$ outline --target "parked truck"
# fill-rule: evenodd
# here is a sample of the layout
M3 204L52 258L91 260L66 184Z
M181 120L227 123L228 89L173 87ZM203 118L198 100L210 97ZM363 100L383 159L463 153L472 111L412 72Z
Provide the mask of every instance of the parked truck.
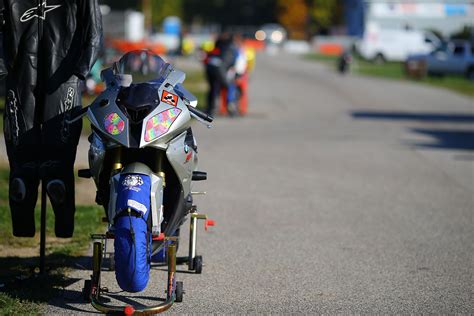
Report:
M381 28L375 23L369 23L362 39L355 44L358 52L364 59L373 61L377 63L382 63L386 61L395 61L404 62L410 54L423 54L428 53L435 49L442 42L439 38L431 32L411 29L391 29Z
M405 62L405 68L408 76L421 78L426 75L433 76L456 75L462 75L469 79L474 81L474 43L463 40L453 40L443 45L429 54L410 55Z

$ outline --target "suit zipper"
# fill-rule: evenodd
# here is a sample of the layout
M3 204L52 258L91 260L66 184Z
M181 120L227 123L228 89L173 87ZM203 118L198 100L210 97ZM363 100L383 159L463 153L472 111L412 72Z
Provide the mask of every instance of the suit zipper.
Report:
M44 10L43 1L46 1L44 0L39 0L37 1L39 14L38 23L38 35L39 41L41 41L43 37L43 20L44 19L40 18L44 16Z

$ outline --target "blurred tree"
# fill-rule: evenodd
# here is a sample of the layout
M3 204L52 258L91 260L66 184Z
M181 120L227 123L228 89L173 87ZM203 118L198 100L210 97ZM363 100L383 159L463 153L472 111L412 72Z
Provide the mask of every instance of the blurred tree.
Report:
M304 39L307 37L308 13L308 8L307 4L305 0L277 0L277 13L278 21L286 28L289 33L289 37L295 39Z
M318 33L327 34L331 27L342 23L343 17L343 1L339 0L310 0L310 14L312 22L313 29Z
M459 39L468 40L472 42L474 45L474 27L465 25L461 30L460 30L456 32L451 35L451 39Z
M139 4L140 6L141 1L137 0L99 0L99 3L102 4L110 6L113 10L121 10L132 9L136 10L139 9Z
M183 17L183 0L151 0L151 10L152 22L153 28L160 28L164 19L168 16L176 16L182 19Z
M200 0L183 0L183 12L185 23L219 24L223 27L237 25L259 26L265 23L276 22L275 11L276 0L208 0L204 1Z

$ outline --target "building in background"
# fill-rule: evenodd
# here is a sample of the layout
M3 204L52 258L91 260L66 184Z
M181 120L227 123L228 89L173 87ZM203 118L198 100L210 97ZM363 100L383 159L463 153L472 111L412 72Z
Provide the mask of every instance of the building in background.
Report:
M407 29L434 30L445 36L458 32L465 27L474 27L474 0L409 0L405 1L369 0L365 0L365 26L369 23L377 24L379 28L386 29Z

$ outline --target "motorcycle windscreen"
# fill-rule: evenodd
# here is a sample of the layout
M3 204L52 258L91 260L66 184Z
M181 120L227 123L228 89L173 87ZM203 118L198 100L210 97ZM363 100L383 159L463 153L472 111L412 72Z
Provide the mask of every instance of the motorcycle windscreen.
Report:
M140 174L124 174L120 178L117 201L117 211L118 215L114 222L115 234L114 246L115 250L115 271L116 279L121 289L128 292L140 292L146 288L149 278L152 247L152 235L149 226L148 221L150 214L150 194L151 182L148 176ZM134 210L133 214L129 215L127 211L128 207Z

